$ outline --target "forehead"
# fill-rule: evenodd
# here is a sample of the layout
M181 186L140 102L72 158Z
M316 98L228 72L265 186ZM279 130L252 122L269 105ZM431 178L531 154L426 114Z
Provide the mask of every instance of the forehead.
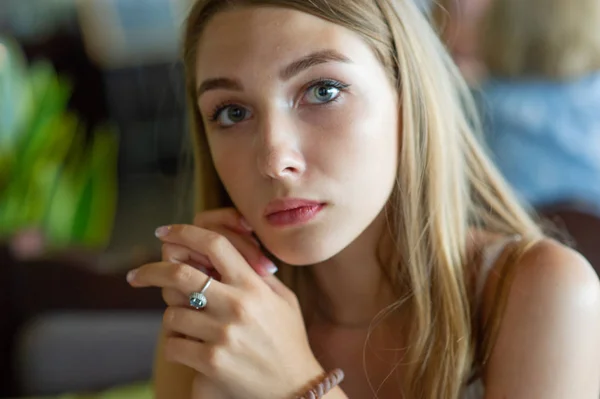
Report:
M337 50L356 62L369 56L370 50L362 38L348 29L309 14L287 8L265 7L249 7L217 13L208 23L198 43L197 54L197 75L204 77L239 73L239 66L244 65L245 69L254 67L256 73L271 69L279 69L284 63L312 52L325 49Z

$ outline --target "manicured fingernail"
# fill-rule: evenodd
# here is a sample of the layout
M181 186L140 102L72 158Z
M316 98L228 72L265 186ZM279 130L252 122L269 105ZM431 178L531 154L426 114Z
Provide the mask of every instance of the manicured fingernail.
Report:
M155 236L158 237L163 237L167 235L171 229L171 226L161 226L155 230Z
M135 270L132 270L127 273L126 280L130 283L134 280L135 276L137 273L137 269L133 269Z
M245 218L241 217L240 219L240 223L242 227L248 231L253 231L253 229L250 225Z
M262 267L270 274L275 274L278 270L277 266L271 261L267 258L264 258L261 263Z

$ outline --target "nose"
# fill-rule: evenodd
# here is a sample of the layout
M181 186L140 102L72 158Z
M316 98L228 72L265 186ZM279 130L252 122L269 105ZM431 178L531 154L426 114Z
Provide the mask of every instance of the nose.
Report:
M273 115L267 119L263 120L260 127L257 144L259 148L258 163L258 167L262 175L268 178L278 180L294 180L300 177L306 169L306 164L301 149L301 138L296 128L291 120L283 116L277 116Z

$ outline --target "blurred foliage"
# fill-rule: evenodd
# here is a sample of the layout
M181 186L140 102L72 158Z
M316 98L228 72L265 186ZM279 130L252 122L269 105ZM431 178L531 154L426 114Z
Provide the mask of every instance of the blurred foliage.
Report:
M118 142L114 130L108 126L95 127L91 131L79 117L67 109L71 93L69 81L58 75L50 63L41 61L28 65L18 46L8 39L0 37L0 237L9 236L22 229L38 228L44 233L50 247L60 248L72 245L94 247L100 247L107 244L113 226L117 196L117 160Z

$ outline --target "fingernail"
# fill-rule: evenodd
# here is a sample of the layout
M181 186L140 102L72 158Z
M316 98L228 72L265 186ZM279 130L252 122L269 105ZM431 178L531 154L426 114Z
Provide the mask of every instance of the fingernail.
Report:
M277 266L270 260L268 258L264 258L261 263L262 267L270 274L275 274L278 270Z
M127 273L126 280L130 283L134 280L135 276L137 273L137 269L133 269L135 270L132 270Z
M171 226L161 226L155 230L155 236L158 237L163 237L167 235L171 229Z
M240 219L240 223L242 227L248 231L253 231L253 229L250 225L245 218L241 217Z

